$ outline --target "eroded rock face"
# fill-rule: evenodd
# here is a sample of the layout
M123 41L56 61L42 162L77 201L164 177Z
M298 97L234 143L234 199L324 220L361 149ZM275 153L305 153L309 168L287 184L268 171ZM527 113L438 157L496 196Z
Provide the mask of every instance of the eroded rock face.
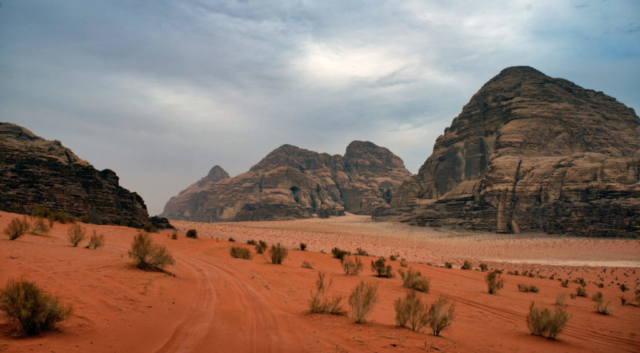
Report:
M512 67L504 70L488 82L477 92L436 142L432 154L423 165L416 176L404 182L388 207L376 210L374 217L379 220L399 220L418 225L442 226L447 225L500 232L518 232L530 230L591 236L640 236L640 120L633 110L601 92L584 89L566 80L551 78L530 67Z
M77 217L88 216L92 223L124 225L141 228L148 222L148 214L144 202L140 196L119 186L119 177L109 169L98 171L89 163L79 158L70 150L66 148L58 141L48 141L35 135L30 131L17 125L8 123L0 123L0 208L4 211L29 214L36 203L53 209L62 210Z
M376 207L389 201L403 180L410 176L401 159L387 149L368 142L354 141L348 147L345 156L314 152L289 145L284 145L273 151L247 172L237 176L199 185L202 181L191 186L169 201L165 207L163 216L173 219L205 222L274 220L307 218L321 209L324 214L343 215L345 211L362 214L371 214Z

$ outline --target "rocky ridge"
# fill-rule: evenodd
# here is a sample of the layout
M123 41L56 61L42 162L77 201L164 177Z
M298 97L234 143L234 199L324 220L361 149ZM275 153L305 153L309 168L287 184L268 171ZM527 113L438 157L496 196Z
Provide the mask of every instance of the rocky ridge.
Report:
M389 202L403 180L411 175L401 160L387 149L369 142L355 141L348 146L344 156L319 153L289 145L284 145L274 150L247 172L234 177L207 181L207 176L172 198L166 205L162 216L172 219L206 222L225 221L247 221L308 218L320 209L334 215L342 215L344 211L361 214L370 214L380 205ZM228 176L225 172L216 175Z
M432 154L421 167L417 175L405 181L388 206L377 209L373 218L380 220L397 220L420 226L453 226L471 229L510 233L529 230L590 236L640 236L640 120L633 110L603 93L582 88L567 80L549 77L531 67L512 67L504 70L485 84L471 99L460 114L436 141Z
M55 210L61 210L79 218L83 217L97 224L110 224L123 225L140 228L148 222L148 213L144 201L138 194L130 192L119 185L119 179L114 171L107 169L98 171L89 163L76 156L70 149L66 148L58 141L49 141L37 136L23 127L9 123L0 123L0 209L9 212L29 214L35 205L39 204Z

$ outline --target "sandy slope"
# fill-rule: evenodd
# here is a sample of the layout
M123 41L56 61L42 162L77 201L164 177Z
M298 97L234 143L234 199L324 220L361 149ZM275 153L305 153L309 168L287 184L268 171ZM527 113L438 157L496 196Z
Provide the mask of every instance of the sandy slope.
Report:
M0 235L0 284L19 276L36 281L75 307L74 316L60 326L62 331L25 339L14 339L8 336L14 326L0 319L0 352L194 352L209 351L232 352L417 351L516 351L523 352L546 351L570 352L585 351L640 351L640 307L620 305L617 283L625 283L634 289L640 280L633 267L576 267L492 262L490 267L509 269L533 269L541 274L565 278L585 277L586 281L606 284L602 290L591 283L586 287L589 294L600 291L613 302L613 316L596 315L591 299L567 299L573 318L557 343L531 336L526 328L525 317L531 300L552 305L558 292L573 292L577 284L562 289L556 280L505 275L505 287L497 296L487 295L482 272L439 268L416 263L409 263L432 279L432 292L421 295L430 303L440 294L455 301L457 318L454 325L439 337L395 327L393 301L405 293L399 278L381 279L373 277L367 266L359 277L343 276L338 260L317 252L292 251L282 266L271 265L261 254L249 261L230 258L228 237L244 242L249 239L261 239L270 243L280 241L289 246L305 241L312 251L328 250L335 245L352 251L359 246L371 253L388 255L396 252L411 261L438 263L448 261L459 264L464 259L471 259L475 266L483 259L538 262L595 261L599 264L615 265L617 260L636 267L640 259L638 240L595 240L536 236L531 239L491 235L411 228L402 225L373 223L362 217L351 216L343 218L286 222L229 224L193 224L177 222L181 230L196 227L202 238L170 240L169 233L153 234L154 241L168 247L176 259L176 265L170 268L176 277L132 269L126 254L136 230L123 227L85 225L89 229L104 234L107 240L105 248L96 251L70 247L66 240L67 225L56 224L49 236L27 235L13 242ZM347 295L361 279L379 284L380 300L370 318L372 323L357 326L347 317L303 314L316 277L317 270L326 271L333 282L332 292ZM520 293L515 286L519 283L534 284L540 288L540 294ZM15 215L0 212L0 228L4 228ZM314 264L316 270L303 269L299 266L305 260ZM399 268L399 262L392 262L394 269ZM366 266L370 258L363 258Z

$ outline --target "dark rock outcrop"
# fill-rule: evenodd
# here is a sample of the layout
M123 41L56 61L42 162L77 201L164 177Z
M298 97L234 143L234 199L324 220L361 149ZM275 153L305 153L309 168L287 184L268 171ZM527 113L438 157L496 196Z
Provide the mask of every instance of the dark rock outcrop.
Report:
M148 222L148 214L144 202L140 196L119 186L119 177L109 169L98 171L89 163L79 158L70 150L66 148L58 141L48 141L17 125L9 123L0 123L0 210L11 212L29 214L35 205L39 204L52 209L61 210L79 218L88 218L92 223L124 225L141 228Z
M156 227L158 229L176 229L169 221L168 219L163 217L158 216L154 216L149 218L149 223Z
M387 149L368 142L354 141L348 146L345 156L318 153L289 145L283 145L270 153L247 172L232 178L226 178L201 185L202 180L183 191L166 204L163 216L173 219L207 222L222 221L251 221L307 218L321 209L323 214L343 215L345 211L360 214L371 214L376 207L389 201L403 180L410 176L401 159Z
M488 82L477 92L436 142L432 153L415 176L405 181L388 206L375 210L374 218L378 220L398 220L417 225L452 226L499 232L518 232L532 230L588 236L640 236L640 120L633 110L601 92L584 89L566 80L551 78L530 67L512 67L504 70Z

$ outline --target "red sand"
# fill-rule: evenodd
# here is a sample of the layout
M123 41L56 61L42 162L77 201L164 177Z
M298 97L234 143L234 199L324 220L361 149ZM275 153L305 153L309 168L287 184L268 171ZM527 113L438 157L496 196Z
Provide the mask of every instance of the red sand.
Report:
M94 230L106 237L106 246L97 251L71 247L66 240L68 225L56 224L48 236L26 235L12 242L0 234L0 286L10 278L21 277L35 281L74 307L74 315L60 326L60 331L34 337L17 339L9 337L14 325L0 319L0 352L191 352L209 351L234 352L369 351L425 351L480 352L489 351L640 352L640 307L620 305L618 283L626 283L632 290L624 294L631 298L640 280L635 272L640 262L639 240L598 240L540 235L509 236L407 227L403 225L371 222L365 217L350 216L325 220L223 224L195 224L175 222L181 230L179 240L170 240L168 231L152 235L155 242L168 247L177 261L169 269L175 276L138 270L131 267L127 252L136 230L123 227L86 225L89 235ZM456 322L439 337L432 336L428 330L418 333L395 326L393 301L406 293L399 278L378 280L369 270L369 258L362 258L366 269L357 277L343 276L339 261L329 255L311 251L330 250L334 245L353 252L357 246L377 255L399 254L410 261L409 265L431 278L432 292L420 295L429 302L441 295L452 299L456 306ZM599 290L613 303L613 315L603 316L594 312L594 303L588 298L567 299L569 313L574 317L556 342L528 334L525 319L531 300L551 306L558 292L573 293L577 284L562 288L557 280L505 275L505 288L496 295L487 295L483 272L426 266L415 262L459 263L468 258L477 267L480 259L491 259L490 268L540 271L541 275L569 278L584 277L590 284L586 287L589 296ZM347 317L303 314L317 275L317 270L326 271L333 282L332 293L347 295L360 280L377 282L380 299L366 325L357 325ZM230 258L228 237L243 243L250 239L280 242L290 247L302 241L308 243L310 252L291 251L282 266L271 265L264 256L255 254L250 261ZM540 293L519 293L517 283L533 284L540 288ZM17 215L0 212L0 228L4 228ZM185 239L184 229L197 228L201 239ZM570 267L570 263L594 263L600 267ZM299 267L304 260L314 264L315 271ZM598 289L594 283L605 283L605 288ZM397 260L391 263L395 269L400 268Z

